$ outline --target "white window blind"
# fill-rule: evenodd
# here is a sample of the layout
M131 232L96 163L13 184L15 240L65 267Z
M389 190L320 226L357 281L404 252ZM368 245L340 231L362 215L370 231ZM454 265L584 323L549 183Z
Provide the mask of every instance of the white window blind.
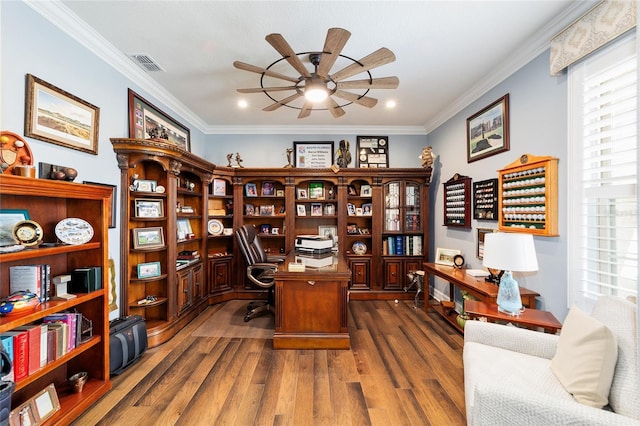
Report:
M570 68L569 73L569 114L570 120L569 167L569 305L575 304L589 310L599 295L615 295L623 297L638 294L638 155L638 68L634 32Z

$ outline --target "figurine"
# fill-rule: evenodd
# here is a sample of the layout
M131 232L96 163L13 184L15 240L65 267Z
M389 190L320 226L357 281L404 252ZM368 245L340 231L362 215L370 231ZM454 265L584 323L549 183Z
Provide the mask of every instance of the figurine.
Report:
M432 146L427 146L422 149L422 153L419 157L422 161L422 167L425 168L431 168L433 164L435 156L435 155L432 151Z
M351 154L349 151L349 140L341 140L339 143L339 147L336 154L337 154L336 165L341 168L346 168L352 162Z
M287 168L291 168L293 167L292 162L292 158L293 148L287 148L286 151L286 153L288 164L283 167Z
M232 164L231 164L233 157L233 153L228 153L226 156L228 163L227 167L232 167Z
M236 163L236 167L240 168L244 168L243 167L241 163L244 161L241 158L239 153L236 153L236 158L235 156Z

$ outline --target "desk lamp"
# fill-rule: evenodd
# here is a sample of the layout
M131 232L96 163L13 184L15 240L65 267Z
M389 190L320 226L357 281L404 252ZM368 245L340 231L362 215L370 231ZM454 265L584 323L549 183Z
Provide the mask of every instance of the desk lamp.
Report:
M512 276L512 272L538 271L538 265L533 238L531 234L509 233L490 233L485 235L484 248L483 266L504 271L500 280L497 301L499 311L511 315L521 314L522 306L518 283Z

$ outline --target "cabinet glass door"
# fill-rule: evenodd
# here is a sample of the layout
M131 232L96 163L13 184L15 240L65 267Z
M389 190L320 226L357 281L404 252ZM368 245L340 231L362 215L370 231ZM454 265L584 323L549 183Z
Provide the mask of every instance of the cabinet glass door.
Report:
M404 219L405 231L419 231L423 228L420 219L420 186L413 183L407 183L405 187L405 204Z
M384 231L400 231L400 182L393 182L385 185L385 202L384 225Z

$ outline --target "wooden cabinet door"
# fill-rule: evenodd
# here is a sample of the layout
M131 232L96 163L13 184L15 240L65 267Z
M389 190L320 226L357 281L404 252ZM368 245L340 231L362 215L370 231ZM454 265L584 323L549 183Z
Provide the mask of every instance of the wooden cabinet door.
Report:
M190 294L191 296L190 286L192 271L191 269L186 269L177 272L177 312L179 313L190 305Z
M204 273L204 269L202 263L194 267L192 271L191 278L191 300L196 301L203 297Z
M402 290L404 281L404 274L402 265L403 263L401 259L385 259L384 262L384 271L385 279L383 288L386 290Z
M349 261L350 268L352 272L352 278L350 284L350 289L357 290L370 290L370 259L366 258L350 258Z
M231 267L230 260L211 260L209 263L209 275L210 279L209 288L209 292L211 293L228 290L231 288L230 281L230 277Z

